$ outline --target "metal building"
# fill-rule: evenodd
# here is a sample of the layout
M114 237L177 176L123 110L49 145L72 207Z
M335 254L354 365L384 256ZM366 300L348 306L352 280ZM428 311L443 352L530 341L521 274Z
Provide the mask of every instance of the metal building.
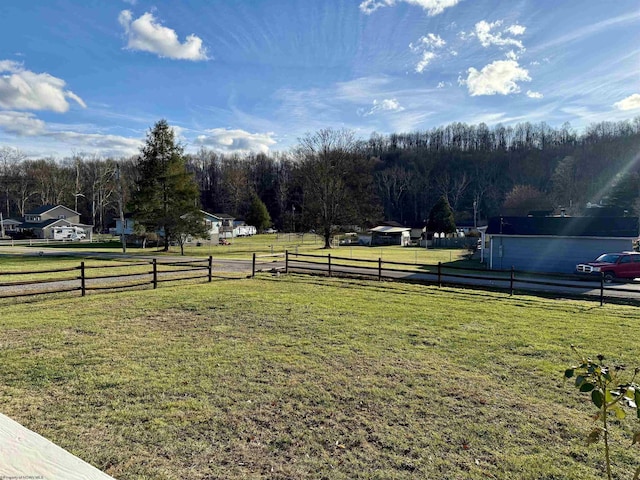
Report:
M570 273L574 272L576 264L593 260L603 253L627 251L633 250L634 242L638 240L639 230L638 218L628 217L496 217L490 219L486 234L489 238L489 251L485 257L490 270L507 270L512 268L524 271Z

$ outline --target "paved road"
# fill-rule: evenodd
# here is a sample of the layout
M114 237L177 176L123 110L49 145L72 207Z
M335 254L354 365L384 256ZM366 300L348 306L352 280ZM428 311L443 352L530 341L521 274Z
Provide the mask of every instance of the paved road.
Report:
M581 279L561 279L551 276L524 277L518 274L513 283L514 290L550 293L562 296L583 296L600 297L600 282ZM57 248L0 247L0 255L13 255L17 254L51 256L74 256L86 258L117 258L135 260L149 260L156 258L161 262L203 261L203 257L133 255L74 249L64 250ZM474 278L455 276L461 272L444 268L441 280L443 284L475 286L509 290L511 283L508 275L488 271L468 272L465 275L488 276L493 278ZM214 274L227 273L250 275L252 270L252 260L220 259L214 257ZM640 300L640 282L605 284L605 297L610 297ZM437 273L405 272L383 269L383 277L397 280L438 283ZM332 273L356 276L377 277L377 269L332 264ZM270 258L257 258L256 271L284 271L284 260ZM289 263L290 271L311 273L310 264L290 256ZM326 264L317 264L312 272L319 273L318 269L322 269L326 272ZM62 283L56 286L48 284L50 289L67 288ZM141 275L140 282L149 277ZM5 289L10 287L1 287L0 296ZM92 285L98 285L97 280ZM73 284L78 285L77 279ZM132 281L137 277L131 277ZM117 281L105 279L112 282Z
M12 256L17 255L51 257L78 257L78 264L81 259L119 259L131 261L150 261L155 258L159 264L178 262L198 262L199 266L206 267L205 258L201 257L137 255L73 249L16 247L0 248L0 256ZM62 272L58 274L63 280L32 284L20 285L0 286L0 297L44 292L49 291L71 291L80 290L79 270L72 270L68 272ZM86 289L115 286L122 283L137 284L150 284L152 280L151 271L151 265L149 265L149 273L124 277L116 277L95 279L90 277L102 275L118 275L114 272L106 272L95 270L87 270ZM250 275L252 270L252 260L243 260L213 259L213 276L218 277L228 275L234 277L246 275ZM177 269L173 267L160 267L158 271L158 281L184 276L207 276L207 270L188 271L183 273L175 272L162 272L166 268ZM0 277L0 283L4 282L8 283L12 282L11 277Z
M154 258L161 262L177 262L202 261L206 257L201 257L153 255L153 252L147 255L115 253L80 249L74 249L26 247L15 246L13 247L0 247L0 255L16 255L39 256L53 257L57 256L87 258L100 259L128 259L132 261L139 260L151 260ZM252 260L220 259L214 257L214 270L224 272L247 273L251 273L252 267Z
M535 277L517 274L513 283L514 290L549 293L561 296L583 296L600 297L600 282L581 278L571 279L537 275ZM444 268L441 278L442 285L465 285L510 290L511 282L508 273L499 274L489 271L468 272L464 273ZM610 297L640 300L640 282L635 282L605 284L604 291L605 298ZM438 283L438 277L436 273L425 273L421 272L411 273L383 269L382 277L400 280L433 283ZM355 266L344 266L332 264L332 273L359 276L377 277L378 273L377 269L367 269ZM289 258L289 271L311 272L309 263ZM316 269L323 269L326 275L327 265L316 265ZM470 278L457 275L469 275L493 278ZM312 270L318 273L320 270Z

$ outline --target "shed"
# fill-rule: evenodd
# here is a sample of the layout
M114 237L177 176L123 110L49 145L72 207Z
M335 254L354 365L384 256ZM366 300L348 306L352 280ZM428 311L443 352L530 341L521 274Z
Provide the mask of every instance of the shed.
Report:
M638 239L639 229L638 218L625 217L496 217L490 219L486 234L490 238L487 258L489 269L509 269L513 267L517 270L543 272L574 273L576 264L594 259L602 253L633 250L633 241Z
M406 227L386 226L383 225L375 227L370 230L371 234L371 246L390 245L398 245L405 246L410 245L410 234L411 228Z

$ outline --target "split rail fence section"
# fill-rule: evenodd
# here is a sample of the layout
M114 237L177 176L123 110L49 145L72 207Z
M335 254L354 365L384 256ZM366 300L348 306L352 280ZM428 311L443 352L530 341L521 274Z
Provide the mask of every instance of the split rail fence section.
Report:
M91 265L84 261L77 266L55 269L12 272L0 272L0 298L11 298L78 291L82 297L91 291L122 289L150 286L156 289L160 283L202 279L211 282L213 277L213 261L211 256L202 260L174 261L161 262L156 259L131 262L115 262L111 264Z
M512 295L517 291L526 291L597 300L603 305L606 298L640 301L640 286L635 287L622 284L606 284L603 276L590 279L579 278L574 275L518 271L514 269L508 270L491 270L445 265L441 263L430 265L424 265L390 261L357 259L328 255L296 254L286 252L282 269L285 273L291 272L313 274L323 274L329 276L373 277L379 280L383 279L432 284L507 291ZM254 255L254 276L256 260Z

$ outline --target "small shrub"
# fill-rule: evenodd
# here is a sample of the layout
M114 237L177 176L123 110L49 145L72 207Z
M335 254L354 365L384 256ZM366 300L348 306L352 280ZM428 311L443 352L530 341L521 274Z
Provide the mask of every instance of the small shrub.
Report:
M602 355L598 355L595 361L580 355L576 347L572 346L572 350L580 357L580 364L567 369L564 374L566 379L575 378L574 384L579 391L590 395L592 404L598 409L598 413L593 417L594 421L600 423L587 436L587 445L597 443L602 439L604 443L604 449L607 480L612 480L609 440L610 416L614 415L619 421L626 417L626 408L635 411L637 418L640 419L640 385L635 383L636 376L640 373L640 368L636 368L628 381L624 380L626 369L624 365L616 365L612 367L606 364ZM640 430L633 433L632 445L640 444ZM640 479L640 466L635 471L633 479L636 480Z

